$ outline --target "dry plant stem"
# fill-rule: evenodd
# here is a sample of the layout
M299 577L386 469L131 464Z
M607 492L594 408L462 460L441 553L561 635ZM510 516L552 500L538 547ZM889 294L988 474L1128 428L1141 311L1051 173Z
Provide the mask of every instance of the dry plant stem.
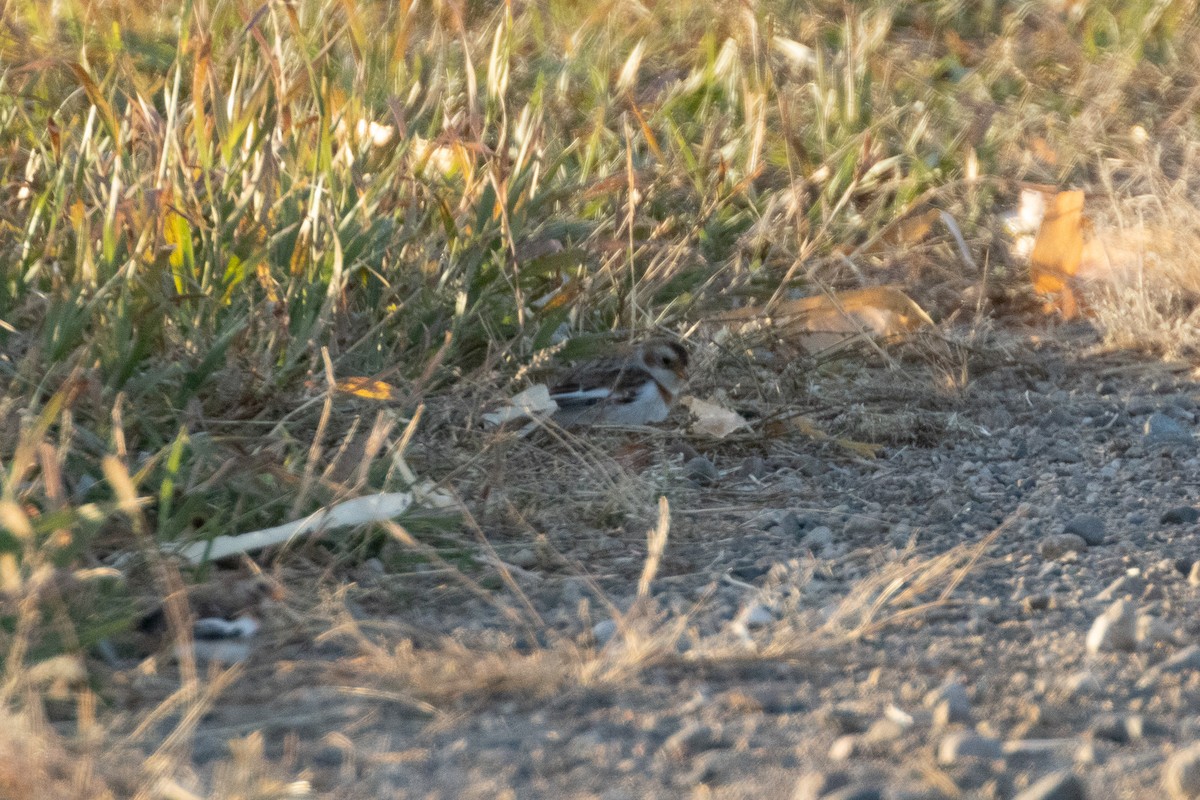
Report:
M658 520L656 526L647 533L648 551L638 583L637 590L637 602L644 602L649 595L651 584L658 570L668 537L670 526L670 509L667 499L664 495L658 499Z
M504 582L518 599L524 607L530 624L543 629L545 624L526 594L516 582L512 575L511 567L501 559L474 517L466 506L460 502L460 509L468 526L472 531L476 540L486 551L492 564L496 568Z
M398 524L390 521L385 523L386 529L396 540L444 569L471 593L480 599L493 606L511 622L529 630L529 621L525 619L512 608L498 601L496 597L481 586L474 580L442 558L436 549L419 541ZM507 585L515 585L510 574L504 578ZM503 573L505 566L497 559L496 568Z
M146 769L151 779L150 786L156 785L177 767L181 752L194 733L202 718L221 694L236 681L242 671L241 666L234 666L224 670L216 671L211 675L205 690L191 699L183 715L172 731L146 760ZM148 787L135 796L135 800L148 800L153 797Z
M333 400L336 392L336 381L327 348L322 347L321 353L324 365L327 385L323 407L316 431L312 437L298 491L289 513L289 518L296 518L307 501L312 485L314 472L320 456L322 441L331 416Z
M152 566L159 585L172 639L177 647L182 689L188 697L194 697L198 692L199 684L192 637L190 611L187 604L186 587L177 569L169 563L149 537L135 488L123 463L114 456L106 456L102 463L105 477L116 495L120 505Z

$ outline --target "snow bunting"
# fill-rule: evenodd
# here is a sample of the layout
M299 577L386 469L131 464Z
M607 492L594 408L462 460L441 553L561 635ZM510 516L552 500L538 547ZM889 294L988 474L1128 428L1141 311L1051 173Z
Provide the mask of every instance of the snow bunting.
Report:
M658 339L639 344L625 356L583 363L559 379L550 389L550 397L558 406L552 417L558 424L566 427L591 424L636 425L663 421L684 386L688 361L687 351L677 342Z

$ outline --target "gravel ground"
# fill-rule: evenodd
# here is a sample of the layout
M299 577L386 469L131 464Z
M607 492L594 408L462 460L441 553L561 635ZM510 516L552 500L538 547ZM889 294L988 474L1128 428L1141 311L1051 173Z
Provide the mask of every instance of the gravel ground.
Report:
M608 527L599 501L583 514L564 499L556 517L554 497L595 472L562 475L566 489L546 490L521 526L480 502L478 519L525 599L496 579L480 598L432 568L399 576L376 561L364 564L342 607L362 636L277 635L255 649L242 676L199 725L192 755L200 769L228 756L228 740L261 730L267 754L327 796L453 798L546 797L888 798L1200 798L1200 497L1200 454L1194 434L1200 402L1194 370L1133 355L1093 352L1086 333L1067 345L1020 344L1002 358L981 357L965 390L920 389L881 367L810 375L797 405L835 439L762 434L710 444L664 435L635 455L650 501L661 488L672 501L671 531L648 596L636 600L652 518L615 513ZM883 444L878 458L861 458L843 446L848 439ZM129 704L156 694L133 677ZM541 620L527 627L504 617L504 607ZM464 667L480 652L494 653L492 667ZM618 626L603 601L633 612ZM606 679L586 665L610 665Z

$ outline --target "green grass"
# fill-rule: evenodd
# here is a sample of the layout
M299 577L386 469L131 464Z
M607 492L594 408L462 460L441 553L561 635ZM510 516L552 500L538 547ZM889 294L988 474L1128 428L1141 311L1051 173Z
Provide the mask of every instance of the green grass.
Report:
M334 393L327 377L378 376L397 390L391 407L402 421L432 397L479 396L564 331L579 336L684 327L722 309L823 283L855 287L866 272L954 290L981 277L960 274L948 235L908 257L868 248L898 217L931 205L954 215L980 263L1017 286L1021 274L998 250L996 212L1013 202L1017 180L1094 186L1107 159L1142 159L1128 133L1137 124L1170 151L1156 168L1167 175L1198 133L1193 61L1199 48L1193 2L1086 2L1073 14L1026 2L888 2L630 3L272 2L100 3L9 4L0 37L0 663L36 653L37 615L14 601L48 569L78 570L115 551L278 524L347 494L327 465L351 435L365 437L373 402ZM403 489L388 441L356 492ZM935 316L953 314L954 302L939 301Z

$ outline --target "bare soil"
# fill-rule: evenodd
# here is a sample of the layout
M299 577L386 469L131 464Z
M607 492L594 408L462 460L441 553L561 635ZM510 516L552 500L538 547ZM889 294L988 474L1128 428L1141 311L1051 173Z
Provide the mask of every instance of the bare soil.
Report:
M1200 399L1194 366L1104 350L1082 326L901 355L890 365L869 354L817 364L766 350L746 359L710 348L691 391L743 411L754 429L717 442L686 434L686 411L656 431L596 432L565 442L546 437L507 442L444 425L413 445L412 463L428 476L455 466L448 481L475 517L447 532L411 527L454 568L409 557L391 542L347 574L321 565L312 548L292 558L314 567L310 576L286 580L284 600L264 607L265 626L239 676L198 723L190 755L200 787L230 758L230 742L260 735L264 763L330 797L520 798L899 798L1160 797L1167 758L1200 738L1200 670L1171 664L1200 634L1200 589L1187 578L1200 554L1200 523L1195 522L1200 455L1194 435ZM144 665L111 675L110 703L132 719L170 693L172 680L147 674ZM1093 621L1122 598L1138 616L1129 638L1085 646ZM660 560L648 548L659 495L670 503L669 531ZM1078 776L1048 793L1027 787L1059 770ZM650 560L653 578L640 600L637 588Z

